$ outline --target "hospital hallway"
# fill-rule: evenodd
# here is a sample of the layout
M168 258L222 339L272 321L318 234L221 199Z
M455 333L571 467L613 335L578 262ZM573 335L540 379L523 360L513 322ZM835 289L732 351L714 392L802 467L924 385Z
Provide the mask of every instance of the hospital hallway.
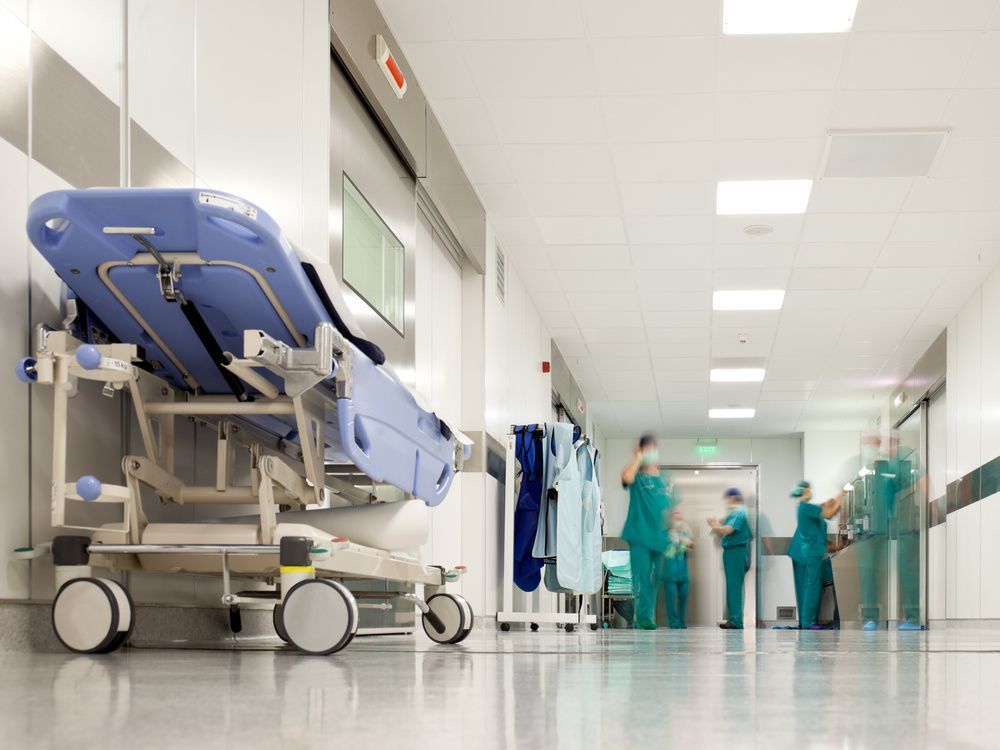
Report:
M889 736L899 749L989 746L1000 704L1000 630L956 629L911 633L846 631L830 632L688 630L506 633L483 627L456 649L444 649L422 639L360 639L337 657L316 660L287 650L224 651L129 649L105 659L56 653L0 653L0 746L43 748L85 745L110 750L140 746L147 748L330 748L344 739L354 746L375 748L660 747L879 748Z

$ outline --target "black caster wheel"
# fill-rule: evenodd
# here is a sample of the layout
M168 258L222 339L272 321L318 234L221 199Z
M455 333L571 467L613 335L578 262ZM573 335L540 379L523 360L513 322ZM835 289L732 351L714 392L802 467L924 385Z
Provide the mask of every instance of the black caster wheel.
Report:
M565 627L565 631L568 633L572 633L576 627L572 624L566 624Z
M272 620L274 629L279 638L286 643L290 642L288 636L284 629L284 626L281 619L281 605L277 604L272 611Z
M499 629L503 632L509 632L511 628L510 623L506 622L501 622L499 625Z
M599 626L597 622L590 624L590 628L593 632L594 631L598 630Z
M465 638L471 630L472 624L472 610L464 598L451 594L437 594L427 599L426 603L435 618L431 618L426 614L422 616L423 629L429 638L439 644L456 644Z
M539 629L539 625L536 623L530 623L530 630L533 632L537 632Z
M610 622L607 620L603 620L601 624L602 628L605 629L609 629L610 627Z

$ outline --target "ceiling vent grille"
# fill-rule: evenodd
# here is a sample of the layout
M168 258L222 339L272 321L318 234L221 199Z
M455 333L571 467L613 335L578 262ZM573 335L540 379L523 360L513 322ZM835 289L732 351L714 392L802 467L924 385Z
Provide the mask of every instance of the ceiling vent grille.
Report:
M829 131L820 173L824 178L866 178L917 177L927 175L943 145L948 134L947 130L915 130L911 131Z
M505 304L506 272L506 256L498 244L496 247L496 294L501 304Z

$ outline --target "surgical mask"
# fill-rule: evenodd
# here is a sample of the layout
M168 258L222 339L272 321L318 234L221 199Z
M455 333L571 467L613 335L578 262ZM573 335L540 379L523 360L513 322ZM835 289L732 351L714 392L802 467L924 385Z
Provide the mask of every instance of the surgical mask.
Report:
M647 449L642 452L641 457L641 464L644 466L649 466L657 463L659 459L658 449Z

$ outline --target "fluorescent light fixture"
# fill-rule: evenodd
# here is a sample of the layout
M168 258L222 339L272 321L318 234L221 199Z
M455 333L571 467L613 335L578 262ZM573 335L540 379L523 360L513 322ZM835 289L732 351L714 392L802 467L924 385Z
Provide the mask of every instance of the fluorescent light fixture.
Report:
M714 419L749 419L755 417L755 409L751 408L711 408L709 411L709 418Z
M766 370L762 368L714 368L710 370L710 380L713 382L761 382L765 376Z
M723 33L729 35L832 33L848 32L853 24L858 0L724 0Z
M720 311L747 311L778 310L782 307L785 291L781 290L715 290L713 294L713 310Z
M802 214L806 212L813 180L756 180L754 181L720 181L717 185L716 215Z

